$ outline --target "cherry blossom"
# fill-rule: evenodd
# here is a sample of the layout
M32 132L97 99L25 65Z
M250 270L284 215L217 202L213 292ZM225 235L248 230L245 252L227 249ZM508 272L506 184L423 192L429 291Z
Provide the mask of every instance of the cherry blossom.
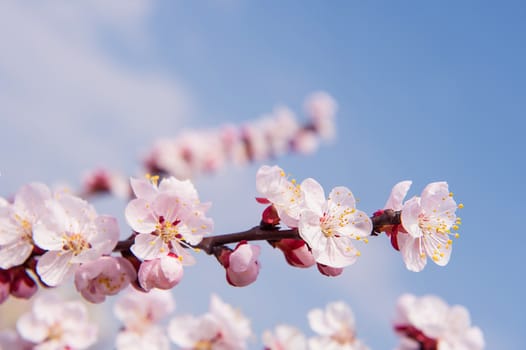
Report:
M354 315L351 309L343 302L334 302L328 304L324 310L320 309L311 310L308 314L308 318L310 326L319 336L314 337L309 339L309 350L365 350L369 348L355 337L355 324Z
M136 272L132 264L126 259L119 257L111 257L105 256L91 262L84 263L76 270L75 277L75 287L85 299L93 303L101 303L105 300L107 295L114 295L129 285L131 281L136 280Z
M34 350L34 344L23 339L20 336L17 332L11 329L5 329L0 331L0 350Z
M226 270L226 276L228 283L234 286L241 287L246 286L252 283L256 280L259 273L260 265L257 259L258 259L260 252L260 248L261 247L249 244L245 241L241 241L233 251L226 251L220 258L221 261Z
M119 237L119 228L115 218L108 216L98 215L93 207L85 201L72 195L64 194L46 202L47 211L37 223L33 229L33 239L40 248L48 250L38 261L36 270L43 282L50 286L56 286L75 271L81 264L96 260L103 255L111 253L116 244Z
M302 206L303 199L300 185L294 180L288 180L284 171L279 166L270 166L264 165L257 170L256 179L256 187L258 192L267 200L273 204L277 211L278 215L283 223L290 227L298 227L298 222Z
M66 348L71 349L85 349L94 344L97 338L97 327L89 322L86 307L81 303L76 301L62 302L49 296L43 296L34 300L32 311L21 316L17 323L17 328L18 332L23 339L35 344L34 350L62 349Z
M318 263L317 262L317 267L320 272L321 273L326 276L331 277L333 277L341 275L343 271L343 268L337 268Z
M268 330L263 333L262 338L264 346L264 350L307 350L307 341L304 335L301 331L294 327L285 324L281 324L276 326L274 332L268 331Z
M396 317L393 323L395 331L402 337L398 349L403 350L414 350L418 349L431 350L480 350L484 348L485 344L482 332L478 327L471 326L470 314L465 307L457 305L453 306L447 305L443 300L435 296L429 295L418 298L414 295L404 294L398 300Z
M396 243L395 247L399 247L406 266L409 270L417 272L422 270L426 264L428 255L437 265L444 266L449 262L452 249L452 241L450 236L458 237L458 233L452 233L451 230L456 230L462 221L454 215L458 206L450 193L446 182L437 182L431 183L425 187L420 197L414 197L402 204L403 199L408 191L411 181L404 181L394 187L391 195L386 204L386 209L401 210L401 219L402 227L397 227L391 234L391 238L396 237Z
M175 303L171 294L169 291L154 289L147 293L137 291L132 288L128 288L128 291L119 298L114 307L114 313L119 320L123 323L123 327L117 336L116 341L116 347L118 350L131 349L138 349L165 350L169 349L169 341L163 329L158 324L161 320L173 311L175 307Z
M355 209L355 200L350 190L345 187L337 187L332 190L327 201L325 198L324 191L319 183L312 179L307 179L300 184L304 199L304 208L301 212L299 223L299 234L307 243L311 249L316 262L332 267L339 268L353 264L361 253L353 245L352 240L361 240L366 241L372 230L372 223L369 217L363 212Z
M337 111L337 103L329 94L320 91L312 94L305 100L305 108L307 115L309 115L313 123L316 130L318 131L322 138L329 139L333 138L335 133L334 121L334 117Z
M162 180L157 187L157 177L153 177L151 182L132 179L131 183L133 190L137 197L128 204L125 211L127 222L138 234L135 238L135 242L131 249L138 258L145 260L152 260L172 252L179 258L184 265L192 264L194 260L185 250L182 245L197 245L202 239L204 235L212 231L214 222L204 214L209 209L210 203L200 203L195 186L188 180L182 181L172 177Z
M128 198L130 195L130 187L128 182L124 176L116 172L101 168L92 171L84 175L82 187L83 187L82 193L85 195L89 195L99 193L110 193L120 198Z
M168 331L171 340L177 345L185 349L233 350L243 350L247 348L246 342L252 334L250 327L250 321L237 310L225 303L216 295L212 295L209 312L200 317L185 315L176 317L171 320Z
M183 276L184 272L181 262L176 255L172 253L167 254L155 259L142 262L138 272L138 280L140 285L145 291L149 291L153 288L166 289L170 289L179 283Z
M4 205L0 205L0 268L7 269L14 266L20 265L25 262L33 250L33 234L34 226L42 216L45 210L45 202L53 197L48 187L39 183L32 183L24 186L16 193L13 204L4 202Z

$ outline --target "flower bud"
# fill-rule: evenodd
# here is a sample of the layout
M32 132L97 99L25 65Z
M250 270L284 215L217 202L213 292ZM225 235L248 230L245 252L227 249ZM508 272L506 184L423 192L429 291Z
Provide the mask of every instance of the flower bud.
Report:
M343 272L343 268L338 268L332 267L318 263L317 264L318 270L324 275L330 277L334 277L339 275Z
M311 252L306 244L303 240L299 239L282 239L275 244L275 247L279 248L284 254L286 261L291 265L295 267L306 268L310 267L315 264L315 260Z
M241 241L232 252L226 249L222 251L218 259L225 268L226 270L226 276L228 283L234 286L241 287L246 286L254 282L257 278L260 269L260 265L257 259L260 253L260 247L248 244L246 241Z
M8 297L10 293L10 286L11 278L9 272L6 270L0 269L0 304L2 304Z
M162 290L170 289L179 283L183 276L183 267L178 257L173 252L166 255L152 260L142 262L139 269L138 276L139 284L145 291L149 291L153 288L164 289Z
M38 288L36 283L31 276L29 276L25 269L19 269L12 271L10 290L11 295L17 298L29 299L37 292Z

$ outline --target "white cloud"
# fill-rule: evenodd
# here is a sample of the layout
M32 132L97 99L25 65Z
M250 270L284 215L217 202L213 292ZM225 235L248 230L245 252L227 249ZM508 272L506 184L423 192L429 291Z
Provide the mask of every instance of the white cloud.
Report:
M136 149L127 151L127 146L138 144L148 145L152 139L160 134L176 134L176 128L190 111L189 97L179 83L172 78L167 78L162 71L137 69L126 63L122 55L118 59L110 38L136 55L150 45L148 27L152 3L147 1L115 1L109 2L99 0L82 2L61 1L33 2L0 2L0 114L2 139L14 142L14 146L20 148L19 138L25 138L27 147L35 147L36 154L50 152L57 158L64 157L70 161L75 161L79 154L95 162L99 160L108 162L124 155L136 161ZM12 165L3 163L4 170Z

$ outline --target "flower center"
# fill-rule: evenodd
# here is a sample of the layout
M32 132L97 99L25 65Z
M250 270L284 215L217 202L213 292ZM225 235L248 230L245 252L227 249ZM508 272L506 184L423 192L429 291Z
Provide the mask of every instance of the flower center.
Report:
M15 214L15 220L19 223L21 230L21 239L26 242L33 244L32 235L32 225L28 220L24 219L18 215Z
M212 350L212 342L209 340L200 340L194 345L193 350Z
M341 345L350 344L352 344L355 338L354 335L353 331L346 325L342 325L340 330L336 333L331 336L332 339Z
M67 235L66 233L63 237L63 245L62 249L66 251L71 251L76 256L80 254L83 251L92 247L90 243L85 240L82 234L78 233Z
M177 226L180 222L178 219L172 222L165 221L164 217L160 215L154 234L160 236L165 244L168 244L175 239L178 240L182 239L182 235L179 232Z

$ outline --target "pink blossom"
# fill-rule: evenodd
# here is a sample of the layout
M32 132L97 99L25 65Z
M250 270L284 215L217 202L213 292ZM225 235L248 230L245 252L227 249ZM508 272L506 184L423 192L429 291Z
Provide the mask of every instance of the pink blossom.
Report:
M34 226L44 213L45 209L45 202L51 198L51 193L48 187L39 183L33 183L22 187L16 194L12 205L4 202L0 207L0 268L6 269L23 264L31 254L34 245L33 238L33 234Z
M355 337L355 324L354 315L351 309L343 302L335 302L327 304L325 310L319 309L312 310L307 314L311 329L319 335L309 339L309 350L322 350L326 349L341 350L365 350L369 348Z
M136 272L132 264L126 259L119 257L113 257L105 256L93 261L82 264L75 272L75 287L85 299L93 303L101 303L105 300L107 295L114 295L129 285L131 281L136 280Z
M177 345L185 349L236 350L243 350L247 348L247 340L252 334L250 327L250 321L237 310L225 303L215 295L212 295L210 307L210 311L206 314L200 317L188 316L178 316L171 320L168 331L171 340Z
M183 276L183 267L178 257L174 253L169 253L158 258L142 262L139 269L138 276L138 280L140 285L145 291L149 291L153 288L164 289L170 289L179 283Z
M265 198L274 205L282 222L288 226L293 228L297 227L303 199L300 186L296 184L295 180L288 180L284 171L278 166L265 166L260 167L256 175L256 187L258 192Z
M295 151L305 155L310 155L314 153L318 149L319 145L319 141L317 135L314 131L310 130L302 130L297 133L292 141L293 146Z
M5 329L0 331L0 349L5 350L35 350L34 344L23 339L20 336L16 331L9 329Z
M260 247L249 244L245 241L241 241L233 251L227 253L227 261L223 264L226 270L226 276L228 283L234 286L241 287L246 286L254 282L257 278L259 272L260 266L258 259L260 252Z
M169 341L163 329L158 324L161 320L174 310L175 303L171 294L169 291L154 289L147 293L137 291L129 287L125 294L120 297L114 306L114 313L119 320L123 323L123 327L117 336L116 341L116 349L121 350L138 349L169 350Z
M307 268L315 264L316 262L310 250L304 241L299 239L282 239L275 243L275 247L279 248L284 254L286 261L291 265L295 267L303 268Z
M49 296L44 296L35 299L31 312L25 314L20 317L17 323L17 329L21 337L25 340L36 344L35 349L62 349L66 348L75 349L85 349L94 344L97 338L97 327L89 322L86 308L82 303L74 301L68 302L62 302Z
M48 250L38 261L36 270L44 283L51 286L56 286L75 271L81 264L96 260L102 255L111 253L116 244L119 237L119 230L116 218L108 216L99 216L93 207L85 201L75 196L65 194L46 202L47 212L35 226L33 230L33 237L35 242L39 247Z
M146 181L132 179L132 188L137 197L128 204L125 213L128 223L138 234L131 248L132 252L140 259L147 260L158 258L171 252L181 258L183 265L193 264L193 259L181 245L196 245L201 241L204 235L212 231L214 222L204 214L209 209L210 204L200 202L194 186L189 180L181 181L173 177L162 180L157 188L156 183L157 179L155 176L151 184Z
M337 268L345 267L354 263L361 253L353 246L352 240L363 240L367 242L365 237L369 236L372 230L372 223L369 217L363 212L356 209L354 198L350 190L345 187L337 187L332 190L327 200L325 200L324 190L319 183L312 179L307 179L301 183L301 188L304 198L304 208L301 212L298 231L301 237L309 246L316 261L321 264Z
M262 337L264 346L264 350L307 350L307 342L305 336L297 328L284 324L276 326L274 332L266 331L264 332Z
M403 200L411 184L409 180L396 185L393 189L391 195L386 204L386 209L401 210L401 227L397 226L387 230L392 240L397 239L392 245L400 249L404 262L409 270L417 272L422 270L426 264L428 255L437 265L444 266L449 262L453 242L450 238L451 234L458 238L458 233L452 233L451 230L456 230L462 221L455 214L457 205L450 193L446 182L435 182L426 186L420 197L414 197L404 203Z
M457 305L451 307L438 297L430 295L419 298L409 294L404 294L398 299L397 314L393 323L395 330L401 339L398 350L406 350L424 348L455 350L455 349L470 350L481 350L485 346L482 331L477 327L472 327L469 312L464 307Z
M335 132L334 121L334 117L337 111L337 103L330 95L325 92L317 92L310 95L305 102L305 108L307 115L309 115L313 123L315 128L324 139L333 139Z
M128 182L124 176L116 172L113 172L103 168L92 171L84 175L83 184L83 193L89 195L89 194L104 193L110 193L120 198L128 198L130 194L130 187Z

